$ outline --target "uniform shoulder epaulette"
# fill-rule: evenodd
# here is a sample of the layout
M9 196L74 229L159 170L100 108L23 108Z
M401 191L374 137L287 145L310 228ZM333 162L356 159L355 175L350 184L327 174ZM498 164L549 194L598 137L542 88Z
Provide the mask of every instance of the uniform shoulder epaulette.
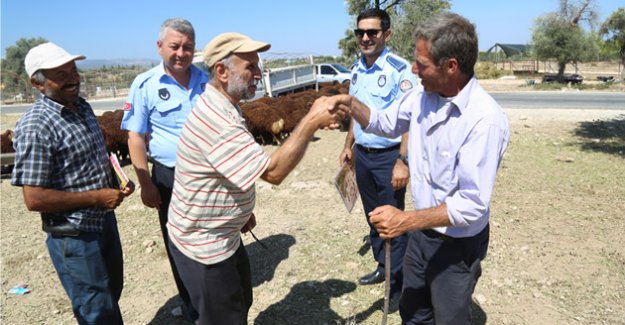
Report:
M390 54L386 56L386 61L398 71L400 72L407 67L407 64L403 61L400 59L396 57L391 54Z
M132 82L135 84L140 88L152 77L153 77L155 72L151 69L151 70L146 71L136 76L134 81Z

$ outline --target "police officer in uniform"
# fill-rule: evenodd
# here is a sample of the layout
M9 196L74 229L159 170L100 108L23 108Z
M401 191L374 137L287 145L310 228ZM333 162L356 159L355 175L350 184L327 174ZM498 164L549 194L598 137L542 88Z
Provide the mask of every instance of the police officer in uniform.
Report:
M338 157L341 163L354 161L359 192L370 229L369 237L376 268L370 273L359 279L359 284L364 285L379 283L384 281L385 269L385 258L384 241L369 221L368 213L377 207L389 204L403 210L407 183L409 178L407 159L407 134L394 139L389 139L362 132L361 126L352 120L343 150ZM404 93L417 85L416 76L411 73L410 64L404 59L390 52L386 47L386 43L390 38L391 33L389 16L385 11L377 9L369 9L362 12L357 18L357 28L355 32L362 55L353 68L349 93L373 109L383 110L402 97ZM397 311L403 281L402 264L408 238L404 235L391 240L391 289L390 310Z
M163 62L150 70L137 76L130 88L128 100L124 105L124 116L120 127L128 131L129 138L128 142L131 160L141 187L141 199L145 206L158 209L159 218L161 229L175 281L186 311L186 317L193 322L197 318L197 314L191 305L188 294L179 276L167 245L167 213L173 187L177 143L179 135L186 119L197 99L203 92L208 79L207 74L192 64L195 48L195 33L191 23L181 18L173 18L165 21L161 26L157 47ZM153 163L151 175L148 167L148 160ZM149 133L149 139L145 138Z

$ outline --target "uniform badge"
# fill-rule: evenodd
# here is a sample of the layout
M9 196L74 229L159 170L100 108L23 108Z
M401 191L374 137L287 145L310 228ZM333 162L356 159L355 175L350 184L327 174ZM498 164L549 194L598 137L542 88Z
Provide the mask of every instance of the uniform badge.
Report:
M413 86L410 80L406 79L402 81L401 80L400 86L400 90L403 92L405 92L412 88Z
M384 75L380 75L380 77L378 79L378 85L379 87L383 87L386 83L386 76Z
M357 75L355 72L352 76L351 83L353 85L355 85L357 80Z
M170 98L170 94L167 88L162 88L158 90L159 97L163 100L168 100Z
M124 111L130 111L132 108L132 103L128 102L125 102L123 106Z

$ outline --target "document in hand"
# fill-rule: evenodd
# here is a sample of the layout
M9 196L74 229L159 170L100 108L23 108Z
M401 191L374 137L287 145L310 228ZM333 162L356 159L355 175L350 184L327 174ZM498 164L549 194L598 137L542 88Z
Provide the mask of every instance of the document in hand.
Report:
M348 212L351 212L358 198L359 193L356 181L355 172L348 163L343 163L335 178L335 185L341 197Z
M118 160L116 155L112 153L110 155L110 160L114 170L120 182L120 183L121 188L125 188L129 181L129 179L121 167Z

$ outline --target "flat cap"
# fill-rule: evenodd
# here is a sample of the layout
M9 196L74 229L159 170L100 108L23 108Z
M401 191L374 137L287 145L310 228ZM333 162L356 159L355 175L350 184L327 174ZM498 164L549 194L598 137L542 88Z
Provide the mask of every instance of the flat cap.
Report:
M247 36L239 33L231 32L226 33L222 33L211 40L205 47L203 53L204 61L207 67L211 68L215 63L234 53L239 53L262 52L269 50L271 44L254 40Z

